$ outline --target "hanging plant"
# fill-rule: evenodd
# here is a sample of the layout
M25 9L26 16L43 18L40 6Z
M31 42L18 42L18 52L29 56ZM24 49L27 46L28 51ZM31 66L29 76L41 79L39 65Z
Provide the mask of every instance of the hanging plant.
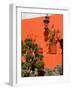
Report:
M48 38L49 42L48 45L49 43L48 47L49 53L52 54L56 54L57 53L56 44L56 37L55 39L56 35L55 29L54 31L50 31Z

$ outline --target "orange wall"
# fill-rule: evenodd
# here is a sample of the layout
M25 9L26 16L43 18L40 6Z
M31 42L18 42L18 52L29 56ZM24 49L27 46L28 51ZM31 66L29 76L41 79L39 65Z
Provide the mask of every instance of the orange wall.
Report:
M44 59L43 60L45 64L45 68L49 68L47 67L54 68L57 64L61 64L62 62L62 58L61 51L59 47L59 44L57 44L57 54L48 54L46 53L48 49L48 47L47 47L45 42L44 39L44 33L43 35L44 31L44 22L43 24L44 17L38 17L36 18L28 19L24 19L22 20L22 24L21 28L22 26L21 37L23 41L28 37L32 37L30 38L36 39L36 41L40 46L41 47L43 48ZM49 28L50 28L51 30L53 25L56 30L57 30L57 29L61 31L62 33L63 31L63 15L59 14L61 15L57 14L53 14L55 15L51 15L50 18Z

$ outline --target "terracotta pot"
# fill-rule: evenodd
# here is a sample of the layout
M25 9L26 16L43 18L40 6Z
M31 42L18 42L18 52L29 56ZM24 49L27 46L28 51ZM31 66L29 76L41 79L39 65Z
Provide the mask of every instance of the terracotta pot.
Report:
M49 49L49 53L52 54L56 54L57 52L57 50L56 43L51 43L53 44L49 44L49 48L47 49Z

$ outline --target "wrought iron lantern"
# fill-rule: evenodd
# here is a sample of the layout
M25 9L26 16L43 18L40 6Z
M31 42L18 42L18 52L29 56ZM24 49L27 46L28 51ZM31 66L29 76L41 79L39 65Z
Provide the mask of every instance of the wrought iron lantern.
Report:
M44 40L47 41L48 39L49 27L48 29L49 19L48 13L45 17L44 21L43 19L44 27L44 31L45 29L44 34Z
M48 30L48 28L49 18L48 13L45 17L45 19L43 21L45 26L44 29L47 30Z

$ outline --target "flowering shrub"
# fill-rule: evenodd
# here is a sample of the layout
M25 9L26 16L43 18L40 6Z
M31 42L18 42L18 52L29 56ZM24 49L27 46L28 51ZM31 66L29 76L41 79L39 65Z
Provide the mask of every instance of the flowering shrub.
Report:
M37 70L38 71L40 72L37 75L41 75L42 76L42 75L45 75L43 74L43 69L44 69L44 62L42 60L43 59L43 49L41 47L38 46L38 44L36 42L32 41L32 39L28 38L24 42L22 41L22 50L21 49L22 57L25 57L26 58L26 61L25 62L22 62L21 68L22 68L22 78L24 76L26 77L26 76L34 76L34 73L36 73L35 71ZM41 69L42 69L42 70ZM39 71L40 70L40 71ZM42 74L41 73L42 73Z

